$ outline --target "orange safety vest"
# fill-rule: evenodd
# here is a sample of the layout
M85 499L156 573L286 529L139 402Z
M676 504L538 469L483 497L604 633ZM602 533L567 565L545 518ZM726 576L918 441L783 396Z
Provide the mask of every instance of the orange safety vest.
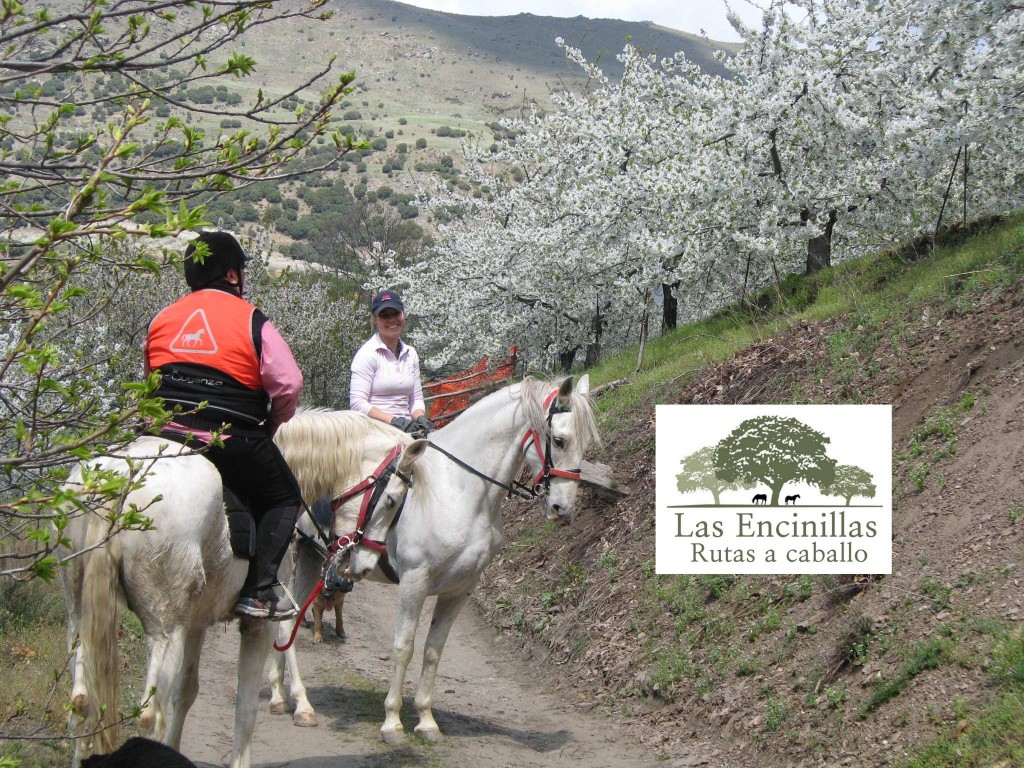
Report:
M254 306L237 296L217 289L203 289L187 295L162 311L151 323L147 343L147 358L150 369L161 372L161 383L154 394L164 399L168 407L177 406L181 412L174 420L198 428L215 428L224 422L232 424L235 431L264 425L268 414L269 397L263 387L259 356L254 339L254 319L263 317ZM195 410L203 402L209 403L205 408Z
M149 332L148 356L151 369L161 368L170 363L186 363L211 367L229 375L240 383L253 390L262 390L260 363L255 350L252 333L252 318L256 308L245 300L224 291L213 289L204 289L189 294L165 309L152 321Z

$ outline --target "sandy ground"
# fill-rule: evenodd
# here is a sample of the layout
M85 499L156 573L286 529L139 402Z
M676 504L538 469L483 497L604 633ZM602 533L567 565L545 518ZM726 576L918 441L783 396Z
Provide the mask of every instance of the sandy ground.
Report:
M660 762L627 735L621 725L605 717L583 711L545 683L544 675L513 655L468 607L453 627L438 674L434 712L446 739L441 744L429 744L418 738L408 738L402 747L388 747L380 741L378 730L383 719L383 699L391 669L390 649L393 632L395 589L375 584L359 584L346 603L347 643L333 638L333 625L325 627L325 643L313 646L309 629L300 631L297 654L311 702L318 712L317 728L297 728L287 715L272 716L268 711L269 691L264 684L253 749L253 766L291 766L295 768L382 768L386 766L487 766L492 768L655 766ZM238 641L235 625L212 627L202 656L200 694L186 724L181 750L202 767L225 765L230 757ZM405 727L410 734L415 723L411 700L420 664L419 648L406 685ZM429 618L423 615L420 639Z

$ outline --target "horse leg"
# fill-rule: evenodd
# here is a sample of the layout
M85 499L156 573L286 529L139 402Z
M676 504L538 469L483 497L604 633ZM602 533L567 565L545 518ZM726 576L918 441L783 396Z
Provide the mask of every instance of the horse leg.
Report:
M403 690L406 673L413 654L415 635L420 615L427 591L426 584L421 580L415 581L404 577L399 587L398 611L393 649L393 673L390 688L385 700L385 721L381 728L381 736L386 744L400 744L404 738L404 730L400 718Z
M179 699L183 681L187 641L185 628L177 626L166 638L162 644L163 650L155 676L156 680L156 721L154 725L153 738L166 744L173 746L167 731L168 721L173 722L176 715L175 706Z
M436 674L444 646L454 621L461 611L469 597L468 590L453 597L438 597L424 647L422 671L415 698L415 704L419 720L414 732L432 742L440 739L441 733L432 713L432 700Z
M165 743L180 752L180 745L185 719L198 694L199 686L199 658L205 636L205 627L194 628L186 634L183 642L181 663L175 689L173 695L173 708Z
M300 727L316 727L318 723L315 711L308 699L305 687L302 681L293 644L286 651L276 654L272 660L268 677L271 688L270 712L274 714L283 714L289 711L289 700L294 707L293 724ZM282 646L289 640L295 621L279 622L277 645ZM290 682L287 698L284 689L284 670L287 663Z
M343 618L343 609L346 593L340 591L335 593L334 598L335 632L336 636L343 641L348 638L344 629Z
M162 730L163 719L158 692L158 677L164 655L167 642L167 638L162 635L153 637L147 634L148 656L146 682L143 690L139 723L139 732L143 737L159 740L158 728Z
M259 692L264 670L274 636L272 623L262 620L247 620L243 619L239 621L240 637L240 649L238 667L238 687L236 697L236 710L234 743L229 768L250 768L252 741L259 701Z
M289 710L284 681L284 676L286 660L283 653L278 653L272 656L268 674L268 681L271 692L269 711L273 714L286 714ZM286 621L277 623L277 644L282 645L288 641L293 621Z

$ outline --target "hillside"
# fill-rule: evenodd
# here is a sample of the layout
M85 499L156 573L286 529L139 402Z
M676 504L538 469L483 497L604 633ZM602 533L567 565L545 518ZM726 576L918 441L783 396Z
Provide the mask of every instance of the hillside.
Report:
M425 10L391 0L331 0L333 18L319 23L298 21L274 30L256 29L246 41L246 50L258 58L260 66L250 85L272 92L283 91L286 83L309 75L332 55L338 56L337 68L356 71L356 93L350 100L350 110L340 110L338 117L377 137L392 130L394 141L414 145L418 138L428 141L427 157L436 160L448 152L458 159L460 136L437 136L436 129L447 125L489 145L494 140L488 124L506 115L514 115L530 101L547 108L551 91L585 87L585 80L577 68L569 66L555 41L558 36L579 47L613 76L621 75L622 67L615 58L629 39L646 50L668 56L678 50L710 71L726 74L714 58L715 49L736 47L648 23L578 17L570 19L522 14L503 17L476 17ZM380 174L381 153L368 163L370 176Z
M639 388L629 384L600 396L606 447L598 459L611 465L634 495L615 507L593 503L567 531L538 527L533 509L516 507L504 557L488 574L477 604L504 630L508 644L542 656L575 701L599 703L677 766L905 765L916 754L918 767L1019 765L1022 669L1020 561L1024 450L1020 439L1024 369L1024 231L1019 220L918 262L896 253L884 254L818 279L806 279L769 314L751 318L742 313L676 332L647 365ZM782 403L877 403L894 404L894 574L881 577L698 577L654 575L654 403ZM707 354L709 344L734 345L736 352Z
M292 120L297 109L314 107L322 91L339 73L355 71L353 89L334 112L333 128L371 145L349 154L329 172L312 172L289 184L265 182L220 198L209 205L208 218L215 225L250 233L258 226L272 226L276 245L288 255L335 265L343 258L330 253L337 223L351 209L380 200L400 218L431 228L416 206L416 195L437 181L481 197L488 191L466 181L460 171L463 140L490 146L503 134L497 121L532 105L548 108L552 91L587 87L579 69L569 66L554 40L559 36L582 49L614 76L622 72L615 57L630 39L648 51L667 55L679 50L712 71L725 73L713 57L715 49L732 46L650 24L580 17L565 19L524 14L500 18L463 16L424 10L390 0L332 0L327 9L334 14L325 20L295 18L248 29L236 42L211 56L214 67L236 53L254 57L253 76L202 79L177 87L166 86L185 76L185 66L158 66L146 76L168 88L168 97L197 109L182 118L212 143L220 135L253 128L242 115L261 95L276 106L268 113L277 119ZM83 84L61 73L35 82L46 95L75 93L81 103L66 121L78 133L106 124L112 110L98 102L128 86L120 75L88 77ZM157 98L150 108L156 119L137 131L137 138L159 140L171 107ZM321 136L298 169L323 166L337 157L333 142ZM187 34L189 19L186 14L159 22L170 37ZM333 57L333 76L291 98L283 97L324 70ZM76 0L57 0L46 5L55 12L78 8ZM30 121L30 110L16 110L16 121ZM8 83L4 95L13 95L17 86ZM32 52L44 56L43 46Z

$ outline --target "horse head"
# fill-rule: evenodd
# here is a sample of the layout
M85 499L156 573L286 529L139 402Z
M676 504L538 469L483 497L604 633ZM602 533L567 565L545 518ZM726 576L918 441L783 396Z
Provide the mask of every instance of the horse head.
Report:
M588 448L599 440L593 408L589 396L589 376L584 374L575 385L571 376L562 381L555 392L542 391L532 407L527 408L531 430L524 442L525 455L533 478L534 491L541 495L541 514L546 520L566 524L570 523L574 515L579 484L579 475L583 458Z
M364 540L383 543L410 490L417 482L423 482L423 476L416 474L415 465L426 449L428 443L424 438L413 441L407 445L399 458L396 471L392 474L379 499L368 524L363 531ZM354 547L350 557L349 569L352 580L359 580L367 577L376 566L381 553L373 547L365 545ZM370 467L371 459L367 466L367 473L374 471L374 467ZM345 518L339 509L338 521ZM342 534L349 531L335 531Z

